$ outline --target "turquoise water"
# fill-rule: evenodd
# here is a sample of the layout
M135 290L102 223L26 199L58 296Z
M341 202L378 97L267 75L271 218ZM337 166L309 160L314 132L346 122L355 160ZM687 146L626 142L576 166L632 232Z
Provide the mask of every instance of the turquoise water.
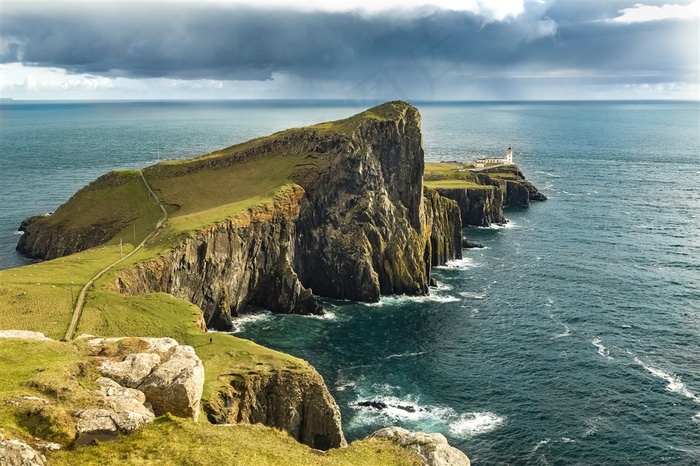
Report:
M347 436L353 440L387 424L443 433L478 465L515 464L537 465L700 464L700 109L697 103L515 103L511 104L417 104L423 116L426 156L428 160L468 160L478 155L499 155L510 145L523 172L550 198L547 202L505 212L511 222L506 228L465 230L466 235L488 247L465 251L465 259L435 271L439 285L428 298L388 297L374 305L327 301L325 318L263 315L242 319L239 335L308 359L321 372L340 405ZM108 169L141 166L158 159L193 155L279 129L354 114L351 104L278 103L201 103L4 105L1 110L0 203L0 266L9 268L22 262L13 253L16 225L26 216L52 210L78 188ZM384 411L356 405L361 401L382 401L391 406Z

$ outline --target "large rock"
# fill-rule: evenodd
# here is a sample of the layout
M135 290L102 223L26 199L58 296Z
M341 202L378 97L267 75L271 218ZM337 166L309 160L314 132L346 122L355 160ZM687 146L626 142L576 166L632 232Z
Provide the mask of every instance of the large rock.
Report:
M113 379L123 386L130 387L138 387L151 373L161 361L160 355L154 353L134 353L126 356L123 361L116 362L114 361L105 361L100 367L100 372L104 375Z
M146 398L143 392L138 390L121 386L113 380L103 377L96 380L100 388L97 392L106 408L94 408L77 410L74 414L76 421L77 444L87 444L96 440L101 441L113 439L120 434L125 434L137 429L155 420L154 413L144 405Z
M158 416L168 413L181 417L189 417L197 420L199 416L201 399L204 382L204 368L202 363L195 353L193 348L188 346L178 346L170 355L168 360L157 367L138 387L145 395L148 402L152 405L154 413Z
M44 456L26 444L14 439L5 440L0 438L0 466L42 466L46 465L46 460Z
M192 347L179 345L173 338L104 338L85 335L78 338L84 341L85 347L95 356L107 356L99 368L102 374L115 380L125 387L142 391L156 416L162 415L168 412L176 416L198 419L204 382L204 366ZM129 348L136 348L138 352L129 352Z
M424 466L470 466L470 460L463 452L449 445L446 439L442 434L436 433L431 434L419 432L412 432L402 428L396 427L388 427L377 431L370 435L370 438L374 438L390 440L402 447L415 453L421 460Z
M42 341L54 341L43 334L44 333L30 331L20 330L0 330L0 339L22 339Z
M214 423L260 423L285 430L298 441L316 449L325 450L347 445L342 431L340 410L327 388L321 376L311 367L297 372L269 370L261 366L257 372L250 372L244 376L236 376L231 379L230 385L211 395L207 408L208 419Z

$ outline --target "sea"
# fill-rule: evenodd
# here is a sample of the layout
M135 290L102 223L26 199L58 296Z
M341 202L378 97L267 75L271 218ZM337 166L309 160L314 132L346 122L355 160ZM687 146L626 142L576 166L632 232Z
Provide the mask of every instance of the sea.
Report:
M425 155L427 161L466 161L485 156L503 156L509 145L522 172L549 198L547 202L506 210L507 225L464 229L465 236L485 247L463 251L464 258L433 270L437 284L426 297L388 296L373 304L322 300L327 313L322 317L282 316L265 313L239 318L236 335L309 360L323 376L340 407L346 436L352 441L388 425L442 434L477 465L700 465L700 104L696 102L615 102L414 102L422 114ZM108 170L143 167L161 160L194 156L279 130L345 117L363 109L353 101L3 102L0 107L0 268L17 267L27 262L15 253L19 224L26 216L50 213L84 185Z

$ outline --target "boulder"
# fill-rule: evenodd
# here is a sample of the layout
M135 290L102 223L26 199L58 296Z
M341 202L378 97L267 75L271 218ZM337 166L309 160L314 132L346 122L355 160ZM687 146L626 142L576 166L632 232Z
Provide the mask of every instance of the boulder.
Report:
M103 398L103 403L107 408L77 410L74 414L76 421L76 431L77 435L76 444L88 444L95 440L102 441L115 438L120 434L128 433L154 420L156 415L143 404L146 398L143 392L135 389L123 387L113 380L103 377L96 380L100 388L97 392Z
M196 355L193 348L189 346L177 346L167 361L158 366L138 387L145 394L146 398L151 404L155 414L159 416L169 412L173 415L181 417L190 417L197 421L199 414L204 381L204 368L202 362Z
M46 465L46 460L44 456L28 445L16 440L11 439L7 440L0 440L0 465L5 466L42 466Z
M30 331L20 330L0 330L0 338L13 339L22 339L42 341L54 341L50 338L46 337L43 333Z
M122 362L105 361L99 369L102 374L114 380L120 384L127 387L135 387L139 386L161 361L160 355L153 353L134 353L126 356Z
M424 466L470 466L470 460L463 452L449 445L446 439L442 434L436 433L432 433L412 432L402 428L396 427L388 427L377 431L370 435L370 438L384 439L389 440L414 453L418 456Z

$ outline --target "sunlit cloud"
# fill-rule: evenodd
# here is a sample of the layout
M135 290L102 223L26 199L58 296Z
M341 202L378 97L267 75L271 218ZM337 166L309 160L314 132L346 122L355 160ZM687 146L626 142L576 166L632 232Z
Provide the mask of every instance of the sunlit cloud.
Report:
M626 24L676 19L695 19L700 18L700 0L696 0L691 3L686 5L674 4L666 4L661 6L638 4L632 7L623 9L619 11L620 15L607 21Z

